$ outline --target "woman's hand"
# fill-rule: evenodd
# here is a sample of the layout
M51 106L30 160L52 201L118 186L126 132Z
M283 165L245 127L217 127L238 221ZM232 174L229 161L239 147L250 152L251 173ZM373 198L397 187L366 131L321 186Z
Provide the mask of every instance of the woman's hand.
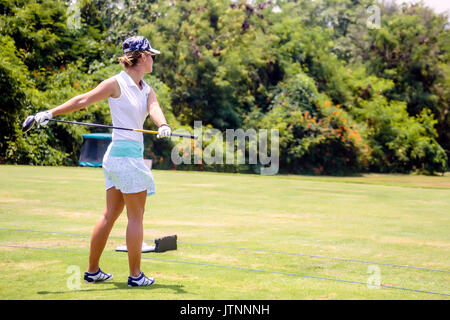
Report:
M38 125L43 126L47 124L52 117L52 112L48 111L43 111L36 114L34 120L35 118L36 123L38 123Z
M171 128L166 124L162 124L158 129L158 131L157 138L170 137L172 132L171 133Z

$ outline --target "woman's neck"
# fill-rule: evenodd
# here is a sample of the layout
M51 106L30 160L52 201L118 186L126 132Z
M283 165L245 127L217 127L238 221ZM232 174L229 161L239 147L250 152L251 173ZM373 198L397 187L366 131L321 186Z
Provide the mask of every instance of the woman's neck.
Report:
M137 69L132 68L128 68L127 70L126 68L126 73L130 76L137 86L142 89L141 81L142 81L144 74L144 73Z

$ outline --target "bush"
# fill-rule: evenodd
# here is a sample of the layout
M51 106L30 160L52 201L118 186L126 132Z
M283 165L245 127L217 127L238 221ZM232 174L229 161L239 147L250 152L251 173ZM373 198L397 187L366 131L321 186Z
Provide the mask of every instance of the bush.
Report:
M364 102L361 109L359 119L367 124L367 130L369 142L372 149L369 168L373 171L382 172L397 172L408 173L414 171L431 174L438 172L445 172L447 169L447 157L445 152L442 147L438 144L435 138L437 134L434 128L436 122L430 110L425 109L415 117L408 116L406 103L395 101L389 102L383 97L378 97L372 100Z
M8 163L34 165L51 165L55 166L57 165L68 164L67 158L68 154L58 150L58 146L52 141L44 130L29 133L22 135L20 126L15 126L17 139L8 141L8 149L6 154Z
M281 171L296 173L342 175L352 174L364 169L368 155L368 147L352 118L338 106L334 106L330 100L324 95L319 94L312 80L304 74L299 74L282 83L276 88L271 110L265 114L256 109L246 118L246 127L254 127L279 130L280 160Z

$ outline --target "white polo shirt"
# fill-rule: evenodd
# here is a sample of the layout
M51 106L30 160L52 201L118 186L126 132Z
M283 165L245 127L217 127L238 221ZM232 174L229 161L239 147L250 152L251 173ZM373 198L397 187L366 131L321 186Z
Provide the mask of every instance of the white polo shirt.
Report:
M130 76L123 70L120 74L114 76L120 87L121 93L118 98L109 97L108 99L112 120L113 126L137 129L143 129L143 125L148 114L147 101L151 89L143 79L142 82L142 90L138 87ZM143 134L139 132L124 130L113 129L112 136L112 141L119 140L131 140L141 142L143 142Z

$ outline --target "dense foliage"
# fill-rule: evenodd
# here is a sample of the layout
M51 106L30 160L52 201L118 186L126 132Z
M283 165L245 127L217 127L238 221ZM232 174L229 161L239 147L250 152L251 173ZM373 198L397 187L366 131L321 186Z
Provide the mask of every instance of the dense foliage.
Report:
M132 35L145 35L162 54L156 58L153 74L145 78L155 89L171 127L193 130L195 121L202 121L203 127L223 131L227 129L279 129L280 172L342 175L363 172L420 172L432 174L447 171L450 152L450 68L448 19L421 5L403 6L375 4L366 0L267 1L221 0L175 1L122 0L118 1L84 0L66 2L57 0L0 0L0 89L0 162L39 165L73 165L77 163L83 133L100 131L96 129L57 123L22 135L21 124L27 115L59 105L70 98L94 88L99 82L119 72L122 68L117 61L122 40ZM259 166L245 165L190 164L174 165L170 159L173 143L146 136L146 157L152 158L154 167L242 172L256 172ZM64 118L87 122L111 123L107 102L103 101ZM202 150L193 143L186 146L190 158L212 146L213 140L204 138ZM154 126L149 119L145 126L150 129Z

